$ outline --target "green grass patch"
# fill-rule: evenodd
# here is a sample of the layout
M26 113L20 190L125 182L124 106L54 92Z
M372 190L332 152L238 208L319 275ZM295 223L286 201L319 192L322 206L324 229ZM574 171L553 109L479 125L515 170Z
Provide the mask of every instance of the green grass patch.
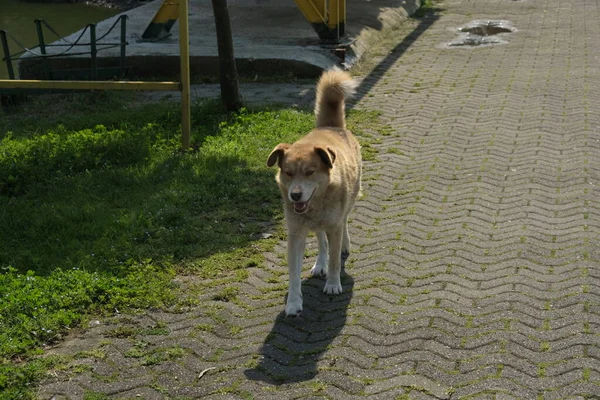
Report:
M227 302L232 301L236 298L239 291L239 288L230 286L231 287L226 287L224 288L213 296L213 300Z
M31 384L43 378L48 370L64 367L66 362L63 358L55 356L39 358L32 359L28 362L16 363L4 359L0 359L0 394L2 394L2 399L33 399L35 398L31 392Z
M105 394L96 392L86 391L84 394L83 400L108 400L109 398L109 396Z
M152 365L156 365L166 361L174 359L183 357L185 354L185 350L179 347L174 347L172 348L158 349L145 355L144 356L141 361L141 365L146 365L144 366Z
M106 337L113 338L132 338L136 337L139 332L139 329L132 327L124 326L120 326L116 328L115 328L104 333L105 338Z
M165 269L146 264L130 264L120 277L99 272L88 272L75 269L69 270L58 269L49 276L41 276L32 271L22 274L11 268L5 270L0 276L0 292L4 294L0 300L0 356L9 359L22 355L41 345L59 340L68 327L78 324L90 312L102 312L106 310L154 307L159 307L174 301L174 292L170 290L170 281L174 274L172 269Z
M262 264L265 254L281 237L280 232L269 239L259 239L264 231L282 216L280 195L273 178L276 170L266 168L266 157L278 142L292 142L314 127L314 116L310 112L292 109L243 110L234 114L224 113L217 103L194 104L192 111L192 151L180 152L180 116L178 103L140 104L133 95L99 93L43 97L8 111L0 111L0 282L0 391L6 399L33 397L31 388L56 361L40 355L42 346L60 340L70 327L82 325L91 313L104 314L138 308L177 306L188 301L172 281L177 273L196 274L202 278L227 279L234 283L247 278L246 268ZM349 115L349 126L360 136L362 127L374 123L376 114L352 111ZM146 331L127 327L107 333L109 337L135 337L140 334L169 334L163 325ZM139 345L129 356L149 357L142 362L150 364L181 355L175 350L153 358ZM236 301L238 288L229 285L216 295L221 301Z

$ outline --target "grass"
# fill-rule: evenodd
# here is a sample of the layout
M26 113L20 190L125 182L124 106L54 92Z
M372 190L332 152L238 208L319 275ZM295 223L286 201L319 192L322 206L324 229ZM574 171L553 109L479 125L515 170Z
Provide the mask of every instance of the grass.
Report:
M44 275L58 267L94 271L112 269L121 270L129 260L152 260L161 264L189 259L198 260L226 249L237 248L247 243L250 236L261 231L261 223L272 220L279 211L279 198L272 182L273 173L264 166L264 157L278 141L293 140L298 134L311 128L313 122L307 113L292 111L241 113L226 120L213 105L195 107L193 124L196 151L185 154L178 153L178 114L175 107L155 105L136 109L140 122L117 126L101 125L91 118L83 127L70 128L59 125L33 137L7 133L0 143L0 204L2 211L0 222L5 228L0 235L0 265L10 265L21 273L31 269ZM202 264L205 276L213 274ZM225 256L223 265L233 261ZM144 119L146 115L154 116L150 121Z
M215 103L194 104L192 112L193 151L180 152L179 104L142 104L129 94L92 93L43 97L0 113L0 285L0 391L2 399L33 398L32 389L45 373L65 360L43 356L42 346L61 340L71 327L83 326L90 316L147 307L175 307L191 303L173 282L176 274L192 274L205 278L242 280L246 278L245 267L259 265L280 236L258 240L270 222L281 220L280 195L273 179L275 171L266 167L266 158L277 142L292 142L315 125L311 112L292 109L245 110L228 115ZM360 135L360 127L375 120L375 114L349 112L349 126ZM215 295L222 301L236 301L237 287L232 287ZM113 337L136 336L139 332L112 332ZM150 357L148 363L161 361Z

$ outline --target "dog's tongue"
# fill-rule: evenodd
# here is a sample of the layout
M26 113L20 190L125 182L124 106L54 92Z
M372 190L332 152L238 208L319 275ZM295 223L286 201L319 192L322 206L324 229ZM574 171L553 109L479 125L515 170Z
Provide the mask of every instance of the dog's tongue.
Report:
M295 203L294 204L294 208L296 212L301 213L307 210L308 202L297 202Z

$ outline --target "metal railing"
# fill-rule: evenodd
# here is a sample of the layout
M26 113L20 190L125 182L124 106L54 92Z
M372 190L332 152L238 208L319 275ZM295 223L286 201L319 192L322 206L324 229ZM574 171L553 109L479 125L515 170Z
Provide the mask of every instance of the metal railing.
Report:
M0 41L2 45L4 56L2 60L6 63L9 79L16 79L12 62L27 53L27 60L39 60L43 62L46 78L50 80L55 79L56 74L64 71L53 71L50 64L50 59L56 59L90 54L91 62L89 71L91 80L98 80L98 52L120 46L120 53L118 73L119 77L124 77L126 72L125 60L127 43L126 38L126 15L120 15L103 36L97 37L96 24L88 24L82 31L75 41L71 42L62 37L45 21L41 19L35 19L39 51L34 50L26 47L16 38L4 30L0 30ZM120 23L120 43L104 43L100 42L115 28ZM58 38L57 42L47 44L44 35L44 27ZM10 53L8 38L22 49L14 54ZM55 53L48 53L48 47L68 47L62 51ZM83 46L89 47L90 51L71 52L72 48ZM81 42L88 31L89 33L89 42Z

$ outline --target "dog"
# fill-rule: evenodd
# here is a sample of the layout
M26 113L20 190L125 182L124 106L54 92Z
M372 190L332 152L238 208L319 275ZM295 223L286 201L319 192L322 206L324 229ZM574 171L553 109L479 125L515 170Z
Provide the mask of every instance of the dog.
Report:
M355 92L357 84L348 73L338 69L324 71L317 84L315 110L316 128L293 144L279 143L268 156L267 165L271 167L277 164L279 168L276 179L282 194L288 235L287 254L289 277L288 295L285 310L286 316L298 316L302 311L301 274L306 238L309 231L315 232L318 242L318 256L311 270L312 276L326 276L324 292L331 295L343 293L340 277L342 265L350 253L350 240L347 223L348 216L361 190L362 163L360 145L352 133L346 129L345 110L345 100Z

